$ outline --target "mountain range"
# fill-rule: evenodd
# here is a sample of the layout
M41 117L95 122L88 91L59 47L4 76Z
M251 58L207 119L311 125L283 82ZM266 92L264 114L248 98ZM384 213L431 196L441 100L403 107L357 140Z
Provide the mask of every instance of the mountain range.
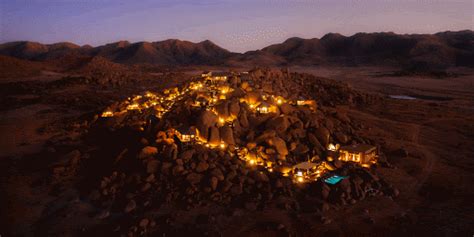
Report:
M173 39L155 42L143 42L131 43L127 41L121 41L100 46L94 47L87 45L81 46L67 42L48 44L26 41L19 41L0 44L0 55L35 61L60 61L66 59L86 57L102 57L115 63L128 64L146 64L184 66L189 65L224 65L228 66L243 65L265 65L274 66L297 65L345 65L349 66L364 65L411 65L437 67L462 66L474 67L474 32L469 30L455 32L449 31L432 34L397 34L389 32L377 33L360 33L350 36L345 36L334 33L327 34L321 38L304 39L295 37L288 39L281 43L268 46L259 50L240 53L231 52L207 40L197 43Z

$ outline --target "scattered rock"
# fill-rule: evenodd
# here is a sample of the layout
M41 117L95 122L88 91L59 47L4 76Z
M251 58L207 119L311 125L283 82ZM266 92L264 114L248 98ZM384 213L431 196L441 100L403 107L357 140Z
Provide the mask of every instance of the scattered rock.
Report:
M127 214L128 213L132 211L135 210L136 206L136 202L134 200L130 200L126 206L124 210Z
M140 221L139 226L142 228L146 228L148 226L149 222L150 221L146 218L145 218Z
M138 156L138 158L142 159L156 155L158 153L158 149L155 147L151 146L147 146L143 148Z
M209 168L209 164L208 163L204 161L200 161L196 167L196 172L201 173L205 171Z
M202 175L200 174L195 173L191 173L186 176L186 179L189 183L194 185L195 184L199 183L201 181Z
M147 162L147 173L156 173L158 171L159 165L159 161L155 159L152 158L152 159Z

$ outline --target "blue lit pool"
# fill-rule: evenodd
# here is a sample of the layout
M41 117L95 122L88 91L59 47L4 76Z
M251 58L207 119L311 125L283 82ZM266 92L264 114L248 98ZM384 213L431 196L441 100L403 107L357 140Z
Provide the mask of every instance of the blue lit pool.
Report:
M334 175L328 178L324 179L324 183L325 182L329 184L336 184L342 180L343 179L347 178L347 176L344 176Z

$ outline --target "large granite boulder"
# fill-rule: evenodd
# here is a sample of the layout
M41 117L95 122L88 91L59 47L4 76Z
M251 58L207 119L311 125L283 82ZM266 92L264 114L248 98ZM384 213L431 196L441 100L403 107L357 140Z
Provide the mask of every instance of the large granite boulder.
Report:
M324 147L328 147L327 146L329 142L329 138L330 134L328 129L322 126L321 126L316 130L316 134L315 134L322 146L323 145Z
M219 128L215 126L212 126L210 129L209 139L209 143L215 145L220 144L220 140L221 141Z
M229 105L228 110L230 115L236 117L239 115L240 110L240 106L239 101L235 100L233 100Z
M225 142L226 144L231 145L235 145L235 142L233 134L233 129L231 127L227 126L224 126L220 128L220 136L221 140Z
M282 133L285 132L290 124L288 118L285 116L281 116L270 119L266 124L266 128L270 130L274 130L278 132L278 133Z
M218 121L218 116L214 113L211 111L206 110L201 113L197 120L196 126L202 136L202 137L207 138L209 135L209 129L210 127L215 125Z
M289 104L285 103L283 103L280 107L281 114L282 113L287 115L290 114L295 110L293 106Z
M278 154L284 157L284 156L288 155L288 150L286 144L284 140L278 137L274 137L268 141L271 146L274 146Z
M248 128L250 124L249 123L248 116L247 118L247 113L244 111L240 114L239 119L240 125L245 128Z
M216 105L215 108L219 116L219 117L228 118L230 114L229 113L228 107L229 103L227 101Z

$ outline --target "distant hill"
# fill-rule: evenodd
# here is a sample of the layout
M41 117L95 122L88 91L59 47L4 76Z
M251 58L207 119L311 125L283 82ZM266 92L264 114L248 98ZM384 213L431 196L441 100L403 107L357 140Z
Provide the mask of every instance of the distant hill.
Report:
M271 45L260 50L251 51L244 53L233 53L220 47L208 40L196 43L174 39L155 42L143 42L131 43L127 41L121 41L96 47L86 46L80 46L70 43L43 44L34 42L13 42L0 44L0 54L17 58L38 61L57 61L63 59L72 60L76 58L94 57L99 56L116 63L129 64L152 64L182 66L180 65L270 65L274 66L295 65L325 65L329 64L353 66L360 65L394 65L418 68L445 68L451 66L465 66L474 67L474 32L468 30L455 32L442 32L435 34L406 34L402 35L393 33L358 33L349 37L334 33L330 33L321 38L305 39L293 37L279 44Z
M326 64L361 65L367 64L412 65L428 64L432 66L435 65L440 67L449 66L474 66L474 31L460 31L458 32L443 32L432 35L424 34L400 35L392 33L359 33L349 37L346 37L339 34L330 33L319 39L315 38L311 39L291 38L280 44L271 45L260 50L261 53L270 54L284 58L287 64L311 65Z
M96 47L84 46L81 47L72 43L42 44L35 42L11 42L0 45L0 55L4 55L18 58L38 61L51 60L56 60L61 58L74 56L81 57L89 56L87 57L99 56L110 60L117 63L134 64L144 63L172 65L197 65L220 64L233 54L208 40L197 43L172 39L168 40L155 42L144 42L130 43L127 41L121 41Z
M46 67L40 62L33 62L26 60L19 59L7 56L0 55L0 78L15 78L22 77L37 76L41 74L41 71Z

